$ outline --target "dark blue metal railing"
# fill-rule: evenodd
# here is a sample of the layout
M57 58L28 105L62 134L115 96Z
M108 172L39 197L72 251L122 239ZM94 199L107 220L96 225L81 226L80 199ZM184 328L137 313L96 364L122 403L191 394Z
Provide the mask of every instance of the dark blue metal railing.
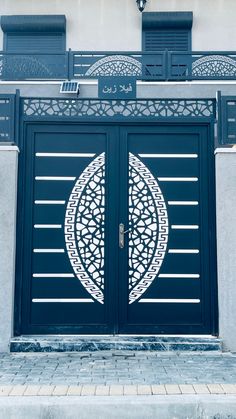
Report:
M186 52L155 52L151 53L137 52L90 52L70 51L60 54L21 54L0 52L0 80L43 80L84 79L97 78L101 76L134 76L138 80L156 81L205 80L236 80L236 52L219 52L217 51L184 53Z
M32 54L10 53L0 52L0 80L35 80L46 79L50 80L54 79L58 80L67 78L68 72L68 55L63 53L64 54Z
M195 52L189 53L177 52L169 53L169 68L170 72L169 76L169 80L236 80L236 53L232 52L208 52Z
M165 64L166 56L165 52L146 53L138 52L81 52L71 52L70 57L70 64L69 68L70 76L74 78L97 78L100 76L134 76L138 79L164 80L166 77L166 62Z

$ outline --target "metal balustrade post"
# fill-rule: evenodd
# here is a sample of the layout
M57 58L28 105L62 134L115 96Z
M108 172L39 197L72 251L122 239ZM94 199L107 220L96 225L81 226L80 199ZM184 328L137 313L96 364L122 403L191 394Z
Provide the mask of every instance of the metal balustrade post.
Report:
M222 122L222 102L221 91L217 91L216 94L216 103L217 107L216 108L217 112L216 112L217 130L217 140L218 144L222 144L223 143L223 139Z
M74 54L71 50L70 48L68 52L68 56L67 65L68 65L67 72L68 75L67 76L68 80L70 80L74 78Z
M70 48L69 51L66 52L66 76L67 80L70 80L69 64L70 56Z
M165 61L166 65L165 74L165 80L167 81L171 79L172 72L171 71L171 63L172 61L171 52L167 50L165 52Z

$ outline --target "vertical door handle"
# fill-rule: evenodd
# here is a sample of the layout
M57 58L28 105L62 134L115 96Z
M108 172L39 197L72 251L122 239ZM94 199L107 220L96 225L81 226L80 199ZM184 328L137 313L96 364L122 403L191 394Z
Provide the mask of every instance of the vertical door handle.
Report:
M128 230L130 229L126 230L125 231L125 227L123 223L120 223L119 226L119 246L120 248L124 248L125 244L125 234L130 231Z

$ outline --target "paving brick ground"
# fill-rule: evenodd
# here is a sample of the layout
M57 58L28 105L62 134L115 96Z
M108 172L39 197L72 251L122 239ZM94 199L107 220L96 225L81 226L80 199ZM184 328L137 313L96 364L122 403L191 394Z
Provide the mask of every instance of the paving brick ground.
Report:
M90 353L34 353L0 354L0 395L21 396L46 395L62 396L77 395L86 396L95 395L99 396L110 395L143 395L214 394L236 394L236 355L228 353L180 353L138 352L102 351Z

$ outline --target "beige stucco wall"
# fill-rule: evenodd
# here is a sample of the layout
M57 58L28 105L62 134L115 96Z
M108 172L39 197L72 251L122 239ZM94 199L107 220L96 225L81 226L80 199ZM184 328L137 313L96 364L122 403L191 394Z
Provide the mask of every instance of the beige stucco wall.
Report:
M22 0L0 0L0 14L65 14L67 18L67 47L76 50L141 50L141 14L137 9L135 0ZM236 50L236 26L235 22L236 10L236 0L148 0L146 11L193 11L194 16L193 35L193 50ZM0 30L0 45L2 45L2 34Z

